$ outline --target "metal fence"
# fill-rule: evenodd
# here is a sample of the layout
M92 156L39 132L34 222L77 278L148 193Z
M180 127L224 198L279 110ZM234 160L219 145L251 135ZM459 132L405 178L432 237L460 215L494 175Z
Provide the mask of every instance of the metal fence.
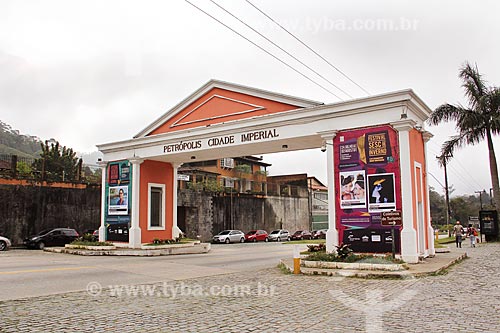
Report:
M96 169L93 165L83 165L76 180L70 179L65 179L64 171L62 174L58 174L48 171L43 170L43 171L36 170L33 165L37 159L30 157L25 157L12 154L0 154L0 178L15 179L20 179L40 181L78 183L85 183L100 184L101 180L100 169Z

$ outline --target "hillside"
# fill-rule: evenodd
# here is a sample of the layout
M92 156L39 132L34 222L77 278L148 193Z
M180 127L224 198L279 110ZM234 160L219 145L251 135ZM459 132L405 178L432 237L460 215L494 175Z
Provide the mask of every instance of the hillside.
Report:
M38 157L41 149L40 147L41 139L35 136L26 135L20 134L19 131L14 129L9 125L0 120L0 154L14 154L23 157Z

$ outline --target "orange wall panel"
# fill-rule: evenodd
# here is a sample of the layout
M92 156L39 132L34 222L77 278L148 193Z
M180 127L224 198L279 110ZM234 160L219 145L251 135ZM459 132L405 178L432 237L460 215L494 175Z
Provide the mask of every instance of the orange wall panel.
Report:
M140 165L140 212L139 216L141 232L141 243L151 243L155 238L164 239L171 239L173 223L172 219L173 211L173 169L170 163L147 160ZM148 230L148 183L165 184L165 201L164 206L166 210L165 213L165 230Z
M418 202L422 202L424 208L424 212L427 212L430 207L428 207L427 192L426 190L428 185L426 175L427 174L425 158L425 147L422 135L419 131L413 129L410 133L410 146L411 172L412 177L411 181L412 185L412 196L414 196L417 188L417 198L413 198ZM424 221L424 230L426 249L429 249L429 241L433 239L432 236L428 235L428 229L427 227L430 223L427 214L423 217ZM420 189L420 178L415 179L415 166L414 161L420 164L422 168L422 182L423 188ZM413 202L413 216L417 217L417 206L414 199ZM413 222L415 230L417 230L417 224L418 222L415 218ZM417 180L419 183L415 184Z

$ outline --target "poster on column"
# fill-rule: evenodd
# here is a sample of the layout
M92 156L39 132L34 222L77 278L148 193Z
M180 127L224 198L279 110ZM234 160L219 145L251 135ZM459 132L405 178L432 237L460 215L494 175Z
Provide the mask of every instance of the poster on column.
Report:
M381 225L381 216L382 212L401 209L401 176L399 162L398 134L390 125L378 126L339 131L334 141L334 176L336 192L335 204L336 216L336 223L340 241L349 245L354 251L363 252L391 252L392 248L391 228ZM396 251L399 251L400 231L398 227L395 234L396 246Z
M395 191L395 181L393 173L386 173L382 174L376 174L368 175L368 182L369 204L368 208L369 212L380 212L387 211L396 210L396 204L395 200L396 196Z
M357 170L355 171L350 171L340 172L341 193L340 199L341 209L366 208L366 195L365 190L366 186L365 177L365 170Z
M108 215L128 215L128 186L110 186L109 188L108 201L109 199L108 206Z

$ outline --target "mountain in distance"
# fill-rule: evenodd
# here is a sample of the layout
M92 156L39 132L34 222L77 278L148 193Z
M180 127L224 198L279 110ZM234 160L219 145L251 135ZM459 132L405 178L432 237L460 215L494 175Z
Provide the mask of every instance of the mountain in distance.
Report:
M0 154L5 154L16 155L20 157L33 158L38 158L41 153L41 144L44 142L39 137L30 135L25 135L14 129L9 125L0 120ZM98 159L103 157L101 152L96 151L92 152L78 153L76 154L83 159L84 164L91 165L96 165Z
M14 129L9 125L0 120L0 154L8 154L17 155L21 157L27 157L36 158L40 155L41 151L41 146L42 140L36 136L26 135L21 134L19 131Z

